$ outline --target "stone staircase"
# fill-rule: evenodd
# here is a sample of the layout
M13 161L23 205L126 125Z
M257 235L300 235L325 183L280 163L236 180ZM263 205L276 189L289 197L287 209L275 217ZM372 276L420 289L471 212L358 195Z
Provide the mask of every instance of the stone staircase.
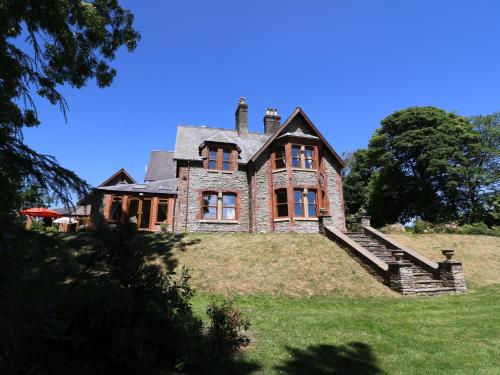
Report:
M414 294L430 295L445 294L456 291L451 287L447 287L439 275L416 261L403 255L403 262L411 263L411 267L413 276ZM389 264L396 261L396 259L392 254L392 250L397 250L393 248L391 250L388 246L378 239L364 232L344 232L344 234L384 262Z
M368 216L360 216L358 219L359 229L354 232L342 231L332 226L324 225L321 216L319 220L320 232L330 239L336 242L364 268L378 280L394 290L404 295L434 295L466 292L467 290L463 272L462 263L451 259L455 251L446 249L441 252L446 256L446 260L436 263L426 258L422 255L400 244L372 227Z

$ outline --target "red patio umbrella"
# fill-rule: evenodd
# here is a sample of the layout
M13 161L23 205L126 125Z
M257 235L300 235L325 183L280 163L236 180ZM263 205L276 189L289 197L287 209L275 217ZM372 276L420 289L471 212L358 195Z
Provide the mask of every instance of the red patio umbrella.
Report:
M63 216L61 214L55 211L45 208L30 208L25 210L21 210L20 213L21 215L25 215L33 217L50 217L54 218Z

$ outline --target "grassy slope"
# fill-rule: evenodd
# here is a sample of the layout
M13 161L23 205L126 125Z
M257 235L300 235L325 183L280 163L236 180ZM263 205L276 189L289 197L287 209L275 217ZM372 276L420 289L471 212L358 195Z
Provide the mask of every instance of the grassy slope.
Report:
M486 271L482 261L487 259L489 269L500 269L500 239L481 236L425 235L413 236L394 236L399 240L433 258L440 259L439 249L452 247L457 250L457 259L463 260L469 283L474 288L465 295L439 297L397 298L383 286L377 283L338 247L319 235L191 235L165 239L154 235L148 235L143 238L151 252L151 261L160 262L170 270L188 264L194 267L193 282L199 293L193 301L196 310L202 317L210 295L236 291L236 304L242 307L251 319L252 346L246 351L238 368L242 374L253 366L257 373L276 373L299 374L305 373L406 374L495 374L500 356L500 273ZM29 297L30 307L25 314L15 314L21 322L31 318L33 307L57 301L76 276L84 256L74 251L86 243L86 233L75 236L53 235L26 236L26 254L15 254L21 266L14 276L25 281L22 286L9 277L14 295ZM6 305L0 306L0 311L12 316ZM220 368L220 373L237 373L234 367L228 372Z
M202 234L188 236L170 249L167 263L176 265L177 270L182 264L193 268L192 282L196 289L203 293L222 294L230 293L237 294L267 294L297 296L328 295L334 294L347 296L394 295L389 289L379 283L339 247L323 236L311 234L296 235L278 234L228 234L222 235ZM153 254L153 262L165 263L165 259ZM162 240L156 240L157 252L162 253Z
M455 254L454 259L462 262L466 279L471 285L488 285L496 283L500 283L500 238L496 237L452 234L421 234L417 235L400 234L396 235L389 235L395 240L422 254L432 260L441 262L444 258L441 252L444 249L455 249Z

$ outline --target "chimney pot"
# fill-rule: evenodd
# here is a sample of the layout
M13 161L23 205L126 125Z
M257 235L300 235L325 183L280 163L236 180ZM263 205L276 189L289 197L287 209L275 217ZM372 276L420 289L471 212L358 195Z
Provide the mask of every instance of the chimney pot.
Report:
M265 134L272 134L278 129L281 124L281 116L278 115L278 113L277 109L272 107L268 107L266 110L265 115L263 119L264 125L264 130Z

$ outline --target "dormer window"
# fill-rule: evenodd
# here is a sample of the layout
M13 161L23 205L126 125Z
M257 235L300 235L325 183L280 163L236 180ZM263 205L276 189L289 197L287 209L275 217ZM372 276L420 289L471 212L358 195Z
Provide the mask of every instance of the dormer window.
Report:
M215 171L232 172L237 169L237 160L239 148L226 145L221 145L211 144L209 145L204 145L203 153L205 158L204 167L210 171Z

